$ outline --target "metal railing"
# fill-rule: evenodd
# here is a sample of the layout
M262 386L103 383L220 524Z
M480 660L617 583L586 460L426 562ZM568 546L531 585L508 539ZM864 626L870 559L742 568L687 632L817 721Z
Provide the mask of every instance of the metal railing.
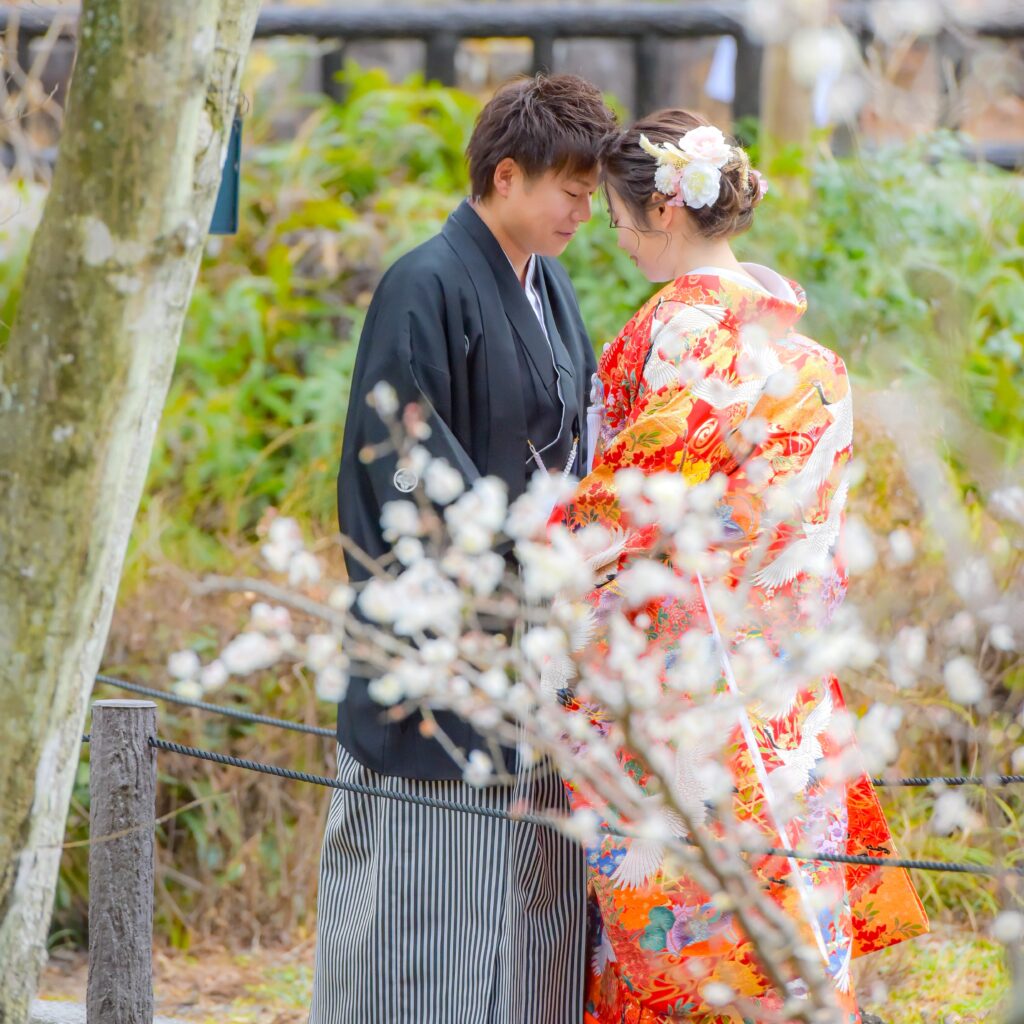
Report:
M456 52L462 39L523 38L533 41L533 71L553 69L555 41L565 39L598 38L631 41L633 50L634 108L640 110L656 107L660 42L664 40L732 36L737 40L737 76L734 112L737 117L758 115L761 48L749 40L743 27L744 4L730 0L717 3L668 4L644 3L626 7L460 5L438 8L404 8L358 9L269 6L260 11L255 38L298 37L338 41L343 45L323 56L321 63L321 89L330 96L337 91L335 76L345 59L345 44L358 41L394 39L422 40L426 45L424 77L450 86L456 82ZM28 40L46 33L55 18L68 19L68 33L74 32L74 11L66 8L0 6L0 32L16 19L20 36Z
M522 38L532 41L532 70L553 70L555 43L560 40L601 38L632 43L633 111L645 111L661 105L658 91L659 69L664 41L732 36L737 42L734 118L759 115L762 48L745 30L745 0L684 3L648 3L600 7L575 4L556 7L527 5L463 4L431 8L388 7L355 9L266 6L259 15L255 38L296 37L338 41L339 45L321 57L320 88L329 95L338 96L337 72L343 66L348 44L370 40L422 40L425 44L424 77L450 86L456 82L456 54L463 39ZM990 13L971 20L948 21L936 31L934 42L953 70L954 86L962 70L962 39L966 36L1007 40L1024 39L1024 4L1007 2L997 16ZM74 34L75 9L33 6L4 5L0 7L0 33L16 20L21 45L47 32L56 17L67 20L67 34ZM875 5L853 2L840 5L839 15L865 48L875 39ZM1024 147L1011 143L988 146L985 156L1003 166L1019 166L1024 158ZM947 123L955 123L951 103L946 104Z

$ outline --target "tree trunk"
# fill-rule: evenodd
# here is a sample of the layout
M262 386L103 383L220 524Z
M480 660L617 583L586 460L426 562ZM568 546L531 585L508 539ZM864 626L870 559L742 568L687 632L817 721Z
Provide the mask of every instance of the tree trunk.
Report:
M65 820L87 704L106 638L124 556L214 203L244 59L252 36L260 0L84 0L79 27L79 50L52 188L30 255L17 319L0 367L0 758L0 1024L23 1024L45 955Z

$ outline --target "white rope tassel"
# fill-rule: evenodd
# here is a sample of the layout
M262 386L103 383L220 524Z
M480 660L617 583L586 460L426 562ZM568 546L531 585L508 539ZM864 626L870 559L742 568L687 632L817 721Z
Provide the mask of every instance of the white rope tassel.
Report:
M781 819L760 749L756 742L752 724L742 701L740 707L740 724L760 782L762 786L771 819L782 848L789 849L790 842L781 825ZM811 900L801 862L794 858L789 858L792 862L793 870L806 918L814 933L819 951L827 966L829 959L824 937ZM724 673L730 693L737 697L741 696L732 668L728 652L720 634L701 574L697 572L696 576L703 603L711 625L713 639L719 651Z

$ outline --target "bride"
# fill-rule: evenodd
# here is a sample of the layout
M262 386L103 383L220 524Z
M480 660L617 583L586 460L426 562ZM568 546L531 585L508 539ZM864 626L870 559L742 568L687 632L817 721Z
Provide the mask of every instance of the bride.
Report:
M847 584L839 547L852 439L852 405L845 365L837 355L797 332L806 304L802 289L769 268L736 260L729 240L749 227L766 187L744 152L702 119L683 110L665 110L635 123L618 138L604 160L604 181L618 243L646 278L667 283L632 317L601 357L593 388L596 447L590 454L590 472L555 518L574 531L596 522L624 538L618 571L651 543L651 529L634 522L617 489L616 473L627 468L649 474L680 474L689 486L716 478L722 487L720 539L713 545L727 567L715 582L696 577L686 596L660 597L632 608L614 580L590 596L594 606L617 603L635 623L645 615L648 646L670 667L693 629L717 635L720 623L709 613L708 592L743 594L745 626L727 630L721 686L739 690L728 665L744 642L755 636L779 660L792 635L813 636L841 601ZM608 835L588 854L591 915L587 1024L653 1024L684 1019L707 1024L755 1019L781 1009L782 1002L733 916L676 866L630 851L630 840ZM780 711L750 704L716 756L733 776L732 817L761 832L765 845L843 853L893 854L891 838L869 778L861 771L845 782L829 782L825 764L845 750L828 728L844 701L835 677L801 680ZM905 871L763 856L749 861L758 883L821 953L845 1024L860 1021L850 979L850 958L926 931L925 913ZM590 703L581 683L579 694L563 691L563 702L607 732L608 715ZM646 793L658 788L642 761L623 748L618 760ZM584 662L609 676L608 649L598 641L583 654ZM568 779L575 806L595 805L583 784Z

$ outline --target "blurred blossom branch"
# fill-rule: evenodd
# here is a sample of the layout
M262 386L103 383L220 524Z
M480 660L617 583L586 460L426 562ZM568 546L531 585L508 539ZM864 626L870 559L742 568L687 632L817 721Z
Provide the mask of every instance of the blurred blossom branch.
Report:
M743 715L758 723L785 712L800 687L827 671L865 670L884 659L911 682L923 668L930 647L928 635L905 628L891 645L871 639L854 607L842 608L811 634L788 636L784 675L764 640L747 639L731 651L740 692L722 691L720 653L706 627L694 626L678 637L678 650L646 651L644 605L655 595L673 593L694 600L688 574L706 574L718 627L725 636L742 633L750 577L763 572L764 551L754 552L745 579L732 588L720 577L729 559L713 553L723 528L717 512L720 480L686 487L681 479L620 473L616 481L633 523L658 525L654 547L625 559L621 539L594 525L575 532L547 527L552 506L567 495L559 481L538 474L511 507L499 482L484 478L467 485L420 446L429 436L428 426L407 410L400 418L382 390L374 398L392 433L391 452L425 485L385 506L381 517L395 557L376 561L345 539L345 551L373 574L362 586L328 583L293 521L279 518L270 523L263 558L291 587L254 578L207 577L199 592L243 592L276 604L255 603L249 628L204 669L193 655L171 666L181 689L197 695L223 683L224 672L246 675L288 657L314 674L318 696L333 701L343 698L351 672L370 677L370 693L393 720L420 711L421 730L441 743L471 784L512 783L499 750L513 746L525 764L548 758L596 802L552 823L584 843L599 843L606 827L631 838L633 852L654 849L712 894L721 912L735 915L785 1002L777 1020L830 1020L829 987L811 936L793 915L767 896L754 869L765 835L732 814L733 779L723 769L718 748ZM786 760L771 769L781 822L794 812L807 771L840 786L861 769L846 749L855 727L870 771L879 771L899 753L900 709L874 704L859 724L837 710L827 728L832 754ZM975 572L962 558L950 567L966 581L959 592L981 618L1005 629L994 636L1004 654L1016 649L1018 635L993 572ZM947 698L970 721L992 701L982 668L993 640L990 628L975 659L953 657L943 666ZM461 750L446 736L433 712L453 711L486 737L490 752ZM968 825L974 814L961 793L947 793L936 802L934 828L945 833ZM947 478L914 448L923 505L938 501L937 484ZM868 530L852 529L848 561L870 570L878 557ZM997 771L1004 755L972 732L985 771ZM631 750L646 774L642 789L620 766L620 750ZM607 708L607 729L596 731L585 709ZM901 538L889 539L896 560L915 557ZM743 1012L743 999L724 990L721 998ZM695 788L680 788L681 772L690 772ZM963 525L954 534L962 556L966 533ZM800 887L800 865L785 866ZM494 552L512 546L514 561ZM286 608L309 621L294 623ZM813 908L823 893L807 893Z

